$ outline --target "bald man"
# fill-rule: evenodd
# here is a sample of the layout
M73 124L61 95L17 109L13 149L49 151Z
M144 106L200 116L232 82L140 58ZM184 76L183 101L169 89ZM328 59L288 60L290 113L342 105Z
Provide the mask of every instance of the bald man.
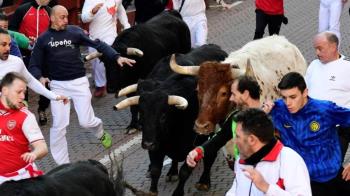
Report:
M81 60L80 50L79 46L87 46L92 47L111 60L116 60L121 67L124 63L130 66L136 61L122 57L112 48L102 41L96 40L91 40L84 32L81 28L72 25L68 25L68 12L66 8L60 5L53 7L50 17L51 23L50 28L39 37L33 51L29 67L31 73L42 82L49 82L52 91L62 93L70 97L78 117L79 123L82 127L93 131L102 144L106 149L111 147L112 143L112 138L110 134L104 131L102 121L95 116L91 103L91 93L89 87L89 82L86 76L84 64ZM66 128L69 124L70 104L58 104L51 101L51 110L53 118L53 123L50 132L50 147L52 155L57 164L69 163L68 147L66 137ZM43 78L41 72L45 65L48 72L48 78Z
M350 109L350 84L348 80L350 69L350 62L349 58L339 53L338 47L339 45L339 40L336 34L332 32L327 31L318 34L314 37L313 42L316 54L318 58L311 62L306 72L305 78L307 85L310 98L333 101L338 105ZM350 127L338 127L338 132L340 140L342 152L342 159L343 161L350 141ZM347 164L344 171L346 175L346 180L350 180L350 164Z

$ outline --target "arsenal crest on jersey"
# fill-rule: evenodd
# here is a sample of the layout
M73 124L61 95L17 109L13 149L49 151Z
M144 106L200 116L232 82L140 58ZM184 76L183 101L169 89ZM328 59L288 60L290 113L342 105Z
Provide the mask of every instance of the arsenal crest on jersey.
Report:
M7 123L7 128L10 130L14 129L16 125L16 121L14 120L9 120Z

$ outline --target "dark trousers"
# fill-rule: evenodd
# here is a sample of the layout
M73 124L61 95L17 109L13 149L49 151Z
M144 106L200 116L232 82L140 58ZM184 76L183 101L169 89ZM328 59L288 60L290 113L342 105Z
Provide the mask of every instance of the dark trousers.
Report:
M38 106L39 104L38 111L44 111L49 107L50 101L49 99L41 95L39 97ZM45 86L49 91L50 89L50 87L49 89L48 84L46 84Z
M50 100L45 97L41 95L39 97L38 106L39 104L38 111L44 111L49 107L50 101ZM23 55L23 60L24 64L28 67L30 60L31 55L31 51L22 49L21 52ZM28 102L28 90L26 93L26 98L25 98ZM50 90L47 84L46 83L46 88Z
M346 181L342 179L342 173L343 169L342 166L337 176L331 180L326 182L321 183L312 181L311 182L312 195L315 196L349 196L350 194L350 181Z
M257 9L255 10L256 14L256 28L255 32L254 39L259 39L263 37L266 26L268 26L269 35L278 34L280 30L283 18L283 15L269 15L263 12L262 10Z
M39 107L38 106L38 111L44 111L49 107L50 101L50 100L45 97L41 95L40 95L38 103Z
M339 127L338 129L338 133L341 146L342 154L342 161L343 163L344 159L346 152L347 151L350 140L350 127Z
M20 49L23 59L24 65L25 63L25 65L27 69L29 64L30 58L30 54L28 50ZM25 99L28 103L29 97L28 90L27 92L26 90L25 97Z

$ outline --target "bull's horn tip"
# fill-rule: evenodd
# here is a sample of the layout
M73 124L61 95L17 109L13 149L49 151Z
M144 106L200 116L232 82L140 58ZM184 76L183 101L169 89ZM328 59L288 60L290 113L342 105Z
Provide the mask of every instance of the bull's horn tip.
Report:
M113 106L113 110L116 111L118 111L119 110L117 106Z

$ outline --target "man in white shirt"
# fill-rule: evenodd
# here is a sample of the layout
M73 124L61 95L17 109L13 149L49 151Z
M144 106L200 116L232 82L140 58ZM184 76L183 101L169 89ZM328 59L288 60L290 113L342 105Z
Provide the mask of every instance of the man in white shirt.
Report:
M311 62L306 72L305 78L307 85L310 98L333 101L338 105L346 108L350 108L350 82L348 82L350 70L350 59L339 53L338 48L339 44L339 40L336 34L332 32L327 31L318 34L314 37L313 44L318 58ZM343 157L344 158L346 152L350 141L350 128L340 127L338 132L340 139ZM350 180L350 163L344 170L344 175L349 176L345 179Z
M98 39L105 42L109 45L112 45L114 41L117 36L117 20L118 18L125 30L130 27L126 13L126 12L122 4L122 0L85 0L82 12L81 18L84 23L89 23L89 34L92 39ZM94 94L95 97L103 97L106 93L106 76L104 64L99 59L95 59L91 61L93 68L93 74L96 88ZM97 51L93 48L88 48L90 53Z
M64 96L57 95L51 91L47 89L36 79L29 73L22 60L18 57L9 54L11 38L7 31L0 29L0 81L7 73L12 72L16 72L23 76L27 81L28 83L29 88L30 88L37 93L46 97L51 100L62 100L66 102L69 100Z

